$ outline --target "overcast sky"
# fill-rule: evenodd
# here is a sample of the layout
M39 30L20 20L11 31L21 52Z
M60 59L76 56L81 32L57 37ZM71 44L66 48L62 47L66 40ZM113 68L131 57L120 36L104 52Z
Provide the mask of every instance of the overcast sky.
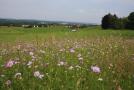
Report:
M119 16L122 17L127 16L130 12L134 11L134 0L0 0L0 18L8 18L27 19L31 19L48 20L52 20L57 21L55 20L62 21L73 21L78 22L95 23L99 23L101 22L101 18L106 14L110 12L111 13L115 13Z

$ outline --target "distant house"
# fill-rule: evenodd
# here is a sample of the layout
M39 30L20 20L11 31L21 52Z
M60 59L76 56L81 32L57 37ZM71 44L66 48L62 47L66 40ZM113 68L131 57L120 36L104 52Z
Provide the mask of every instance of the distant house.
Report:
M66 25L65 27L77 30L80 28L80 25L76 24L71 24L73 25Z

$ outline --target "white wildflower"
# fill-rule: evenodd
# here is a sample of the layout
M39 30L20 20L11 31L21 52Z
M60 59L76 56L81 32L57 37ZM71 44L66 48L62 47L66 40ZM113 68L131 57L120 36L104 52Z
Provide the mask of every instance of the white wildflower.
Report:
M102 78L98 78L98 81L103 81L103 79Z
M35 77L42 79L44 76L42 73L41 75L39 71L35 71L34 74Z
M71 66L67 69L71 70L75 67Z
M29 52L29 55L33 56L35 54L33 52Z

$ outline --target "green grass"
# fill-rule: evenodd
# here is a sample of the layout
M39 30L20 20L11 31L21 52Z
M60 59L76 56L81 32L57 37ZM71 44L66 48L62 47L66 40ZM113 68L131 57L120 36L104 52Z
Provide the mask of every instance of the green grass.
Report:
M90 38L99 37L104 37L115 36L120 37L120 36L124 38L133 38L134 34L134 32L131 30L102 30L98 27L91 27L83 29L78 30L80 31L75 32L71 32L71 29L66 28L59 26L55 27L43 28L25 28L13 27L9 28L3 27L0 28L0 41L4 41L5 42L22 40L26 41L28 40L32 40L38 37L39 38L44 38L42 39L47 38L53 37L62 38L87 38L92 37Z
M0 27L0 90L120 90L119 87L123 90L134 90L134 69L133 71L134 65L134 31L130 30L103 30L99 27L92 27L81 29L75 32L73 32L69 29L62 26L54 26L56 27L42 28L35 28L5 27ZM91 66L95 66L99 67L101 71L100 73L96 73L91 70ZM13 64L13 66L9 68L5 66L9 61L19 62L17 64ZM39 71L44 76L43 78L35 77L34 74L35 71ZM22 74L15 77L16 73L20 73ZM7 84L8 79L11 83ZM98 80L99 78L103 79L102 81ZM74 52L69 51L74 49ZM29 62L33 62L32 63L28 65ZM31 52L34 55L30 55Z

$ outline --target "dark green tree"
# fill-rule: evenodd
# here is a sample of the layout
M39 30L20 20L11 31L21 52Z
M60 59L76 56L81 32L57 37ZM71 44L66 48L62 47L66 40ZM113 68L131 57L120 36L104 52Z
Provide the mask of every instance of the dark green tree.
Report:
M111 25L111 21L112 15L110 13L106 15L102 18L102 22L101 27L104 29L108 29L110 26Z
M105 15L102 19L102 24L101 25L103 29L123 29L127 27L129 29L134 29L134 13L132 13L128 16L130 17L118 18L115 13L114 15L113 15L109 13L110 14Z
M134 12L130 13L128 17L128 21L126 25L126 28L129 29L133 29L134 31Z
M118 20L118 16L117 18L116 14L112 15L110 13L106 15L102 18L102 24L101 25L103 29L109 29L109 28L113 29L117 29L119 27L117 26Z
M115 15L117 14L115 14L111 16L111 20L110 27L108 28L117 29L118 29L118 25L119 21L118 23L119 20L117 16Z

